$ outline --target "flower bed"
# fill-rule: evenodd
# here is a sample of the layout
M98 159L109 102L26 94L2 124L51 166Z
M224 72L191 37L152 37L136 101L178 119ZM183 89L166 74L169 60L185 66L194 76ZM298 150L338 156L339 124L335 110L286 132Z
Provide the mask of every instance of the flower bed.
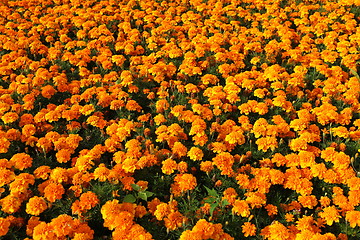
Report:
M267 239L271 240L360 239L360 159L358 155L360 143L360 79L358 75L360 54L360 2L353 0L328 1L230 0L122 0L43 0L1 0L0 8L0 235L7 239L121 239L176 239L185 240L216 239Z

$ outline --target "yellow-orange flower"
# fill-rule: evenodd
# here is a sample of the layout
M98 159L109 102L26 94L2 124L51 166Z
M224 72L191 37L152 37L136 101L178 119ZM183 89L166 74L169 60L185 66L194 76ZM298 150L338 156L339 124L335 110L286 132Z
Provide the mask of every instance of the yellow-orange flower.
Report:
M10 160L14 167L20 170L23 170L32 166L33 160L28 154L24 153L18 153L14 155L13 156Z
M0 218L0 236L4 236L8 233L11 222L6 218Z
M250 222L245 222L242 226L242 231L245 237L254 236L256 235L256 226Z
M319 213L319 216L325 220L326 224L330 226L335 222L339 222L341 215L340 217L339 211L334 207L336 206L328 206L330 207L325 207L322 212Z
M30 198L27 204L26 205L26 211L28 214L37 216L43 212L48 208L46 201L42 197L34 196L35 197Z

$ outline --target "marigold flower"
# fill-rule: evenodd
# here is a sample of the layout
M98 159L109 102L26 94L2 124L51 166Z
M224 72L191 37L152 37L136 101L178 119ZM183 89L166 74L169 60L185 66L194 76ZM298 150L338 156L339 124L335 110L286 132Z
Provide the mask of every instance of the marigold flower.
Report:
M187 152L187 148L180 142L175 142L172 148L172 152L179 158L186 156Z
M61 184L55 183L51 183L47 185L44 190L44 196L47 200L51 202L55 202L57 200L61 199L63 194L65 193L65 189L64 188Z
M49 85L47 85L43 87L41 92L42 96L48 99L50 99L56 92L56 91L53 86Z
M169 214L171 209L170 208L168 204L164 203L161 203L156 206L156 210L154 212L154 216L155 216L157 220L163 220L165 216L166 217Z
M156 125L159 125L166 122L167 121L164 116L163 114L159 114L154 117L154 121Z
M163 173L169 175L173 173L177 168L177 164L175 160L168 158L170 159L167 159L163 161L162 162L162 168L161 168Z
M248 204L245 200L235 200L232 210L232 213L237 215L241 215L243 217L249 217L250 215L250 208Z
M95 108L93 104L88 104L84 106L78 111L82 114L86 116L87 116L94 112L95 110Z
M53 182L60 183L65 183L67 182L69 178L67 170L65 168L57 167L53 169L52 170L50 174L50 178Z
M0 218L0 236L4 236L8 233L11 222L6 218Z
M36 127L32 124L26 124L22 129L22 134L27 137L29 137L35 134L36 132Z
M221 170L221 174L226 175L230 175L234 172L233 171L232 167L234 163L234 157L228 152L223 152L218 154L212 159L212 160L215 166L216 166Z
M242 226L242 231L245 237L254 236L256 235L256 226L250 222L245 222Z
M350 225L350 227L355 228L356 226L360 226L360 211L352 210L353 211L347 211L346 214L345 218L347 222L348 221Z
M196 177L195 177L191 174L179 174L175 176L174 181L178 186L181 192L185 192L186 191L195 189L196 185L197 187L197 182Z
M13 112L8 112L4 114L1 118L5 125L6 124L7 124L15 122L19 117L17 113Z
M26 228L26 233L28 236L32 236L33 235L33 231L35 227L41 223L42 222L38 220L40 219L39 217L31 216L27 223Z
M328 206L330 207L325 207L322 212L319 213L319 216L325 220L327 225L331 226L334 222L339 222L341 215L340 217L339 211L334 207L336 206Z
M100 164L94 171L94 178L95 180L99 179L100 182L105 182L107 180L110 173L110 170L107 168L106 168L105 164Z
M0 169L0 187L2 187L8 184L14 180L15 178L15 173L13 171L6 169L2 167Z
M14 155L13 155L10 161L16 169L23 170L32 166L33 159L28 154L24 153L18 153Z
M65 163L69 161L70 161L71 157L72 151L68 149L61 149L54 155L56 156L56 160L60 163Z
M51 172L51 170L49 166L41 166L36 169L35 168L34 174L35 178L39 179L40 178L44 180L48 179L49 176Z
M266 227L266 228L262 230L262 234L260 235L265 235L266 238L270 240L271 240L284 239L282 240L290 239L291 234L290 233L289 229L288 229L282 224L277 221L275 221L270 225ZM266 232L266 234L263 233Z
M267 204L265 207L265 208L267 211L269 216L273 216L277 214L278 212L278 210L276 206L271 204Z
M204 161L200 163L200 170L207 173L211 172L213 169L214 168L213 163L212 161Z
M255 143L257 144L259 152L260 151L267 152L270 148L272 152L273 151L278 147L278 143L276 138L274 137L269 136L265 137L262 137L258 139L257 139Z
M196 147L192 147L188 152L187 154L191 160L195 161L197 160L201 160L203 158L204 154L201 149L200 149Z
M27 204L26 205L26 213L37 216L43 212L48 208L46 201L41 197L35 196L31 198L30 198Z
M20 209L22 203L20 199L16 196L9 194L11 195L9 195L5 197L0 200L1 210L6 213L11 214L15 213L16 212Z
M299 202L302 206L307 208L312 209L317 205L317 201L316 196L312 195L308 195L310 196L299 196L298 199Z
M10 142L7 138L3 137L0 137L0 153L7 153L7 152L9 148L11 143Z

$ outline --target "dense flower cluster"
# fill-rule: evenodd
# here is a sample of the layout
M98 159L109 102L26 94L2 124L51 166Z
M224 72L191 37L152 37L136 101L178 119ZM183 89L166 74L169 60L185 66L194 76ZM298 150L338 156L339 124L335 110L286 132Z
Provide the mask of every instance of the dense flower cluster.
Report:
M248 0L4 0L0 2L0 235L8 239L48 240L57 239L173 239L190 240L213 239L267 239L272 240L359 239L360 235L360 102L360 78L358 74L360 57L360 2L353 0L313 0L306 1Z

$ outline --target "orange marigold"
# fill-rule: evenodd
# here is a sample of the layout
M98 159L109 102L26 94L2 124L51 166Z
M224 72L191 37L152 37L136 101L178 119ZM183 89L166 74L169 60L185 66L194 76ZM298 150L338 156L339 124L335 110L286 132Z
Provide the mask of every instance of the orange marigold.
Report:
M245 222L242 226L242 231L245 237L254 236L256 235L256 226L250 222Z
M179 174L174 178L174 182L179 186L181 192L185 192L186 191L195 189L196 185L197 187L197 182L196 177L195 177L191 174Z
M319 213L319 216L325 220L327 225L331 226L334 222L339 222L340 217L341 217L338 210L337 210L335 206L328 206L330 207L325 207L322 212Z
M11 224L9 220L6 218L0 218L0 236L5 236L9 230L10 224Z
M64 187L60 184L55 183L51 183L47 185L44 190L44 195L47 200L51 202L55 202L57 200L62 198L62 196L65 192L65 191Z
M46 202L43 197L33 196L35 197L30 198L27 204L26 205L26 211L28 214L37 216L47 209L48 207Z
M169 175L173 173L177 168L177 163L173 159L170 158L166 159L166 160L162 162L162 172L165 174Z
M245 200L235 200L234 207L233 205L232 212L233 214L240 215L243 217L249 217L250 215L250 208L248 204Z
M13 155L10 161L16 169L23 170L32 166L33 159L28 154L24 153L18 153L14 155Z
M180 142L175 142L172 148L173 153L175 154L180 158L186 156L187 152L187 148Z
M5 124L12 123L16 121L19 117L17 113L13 112L8 112L4 114L1 118L4 123Z

